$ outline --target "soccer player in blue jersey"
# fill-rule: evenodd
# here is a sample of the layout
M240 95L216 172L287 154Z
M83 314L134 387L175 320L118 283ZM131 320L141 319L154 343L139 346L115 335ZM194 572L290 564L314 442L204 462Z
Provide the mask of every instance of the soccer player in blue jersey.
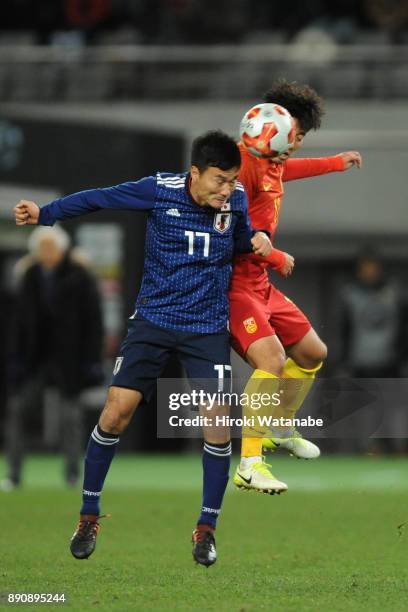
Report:
M78 526L71 540L71 553L78 559L88 558L94 550L99 529L101 491L120 436L130 421L135 410L143 399L148 400L172 352L176 351L190 379L208 379L231 375L229 334L227 330L229 312L227 291L230 279L233 252L253 252L266 257L272 248L266 233L252 231L248 216L246 195L242 186L237 180L241 162L239 149L233 139L222 132L214 131L197 138L192 145L191 172L180 174L163 173L111 187L84 191L58 199L40 208L34 202L21 200L14 209L17 225L52 225L56 222L106 208L120 210L148 211L148 217L143 278L134 313L130 316L128 332L117 359L105 406L89 440L85 460L83 499ZM231 450L229 429L214 431L206 427L204 434L202 507L193 536L193 558L207 567L216 561L214 533L228 479Z

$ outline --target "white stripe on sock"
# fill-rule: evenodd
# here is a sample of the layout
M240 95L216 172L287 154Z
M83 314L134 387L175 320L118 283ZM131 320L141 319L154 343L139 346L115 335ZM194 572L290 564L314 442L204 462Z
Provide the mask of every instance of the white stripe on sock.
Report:
M227 453L216 453L207 449L205 449L205 452L208 454L218 457L229 457L231 454L231 452Z
M231 442L230 442L223 448L218 447L220 446L214 446L206 442L204 442L204 447L210 448L212 450L222 452L231 448Z
M92 438L97 442L103 445L113 445L118 443L119 439L119 437L115 438L107 438L102 436L98 433L97 426L96 426L93 431L91 435Z
M231 455L231 443L225 448L224 449L220 449L216 447L209 445L208 446L205 442L204 447L204 451L210 454L217 456L227 456Z

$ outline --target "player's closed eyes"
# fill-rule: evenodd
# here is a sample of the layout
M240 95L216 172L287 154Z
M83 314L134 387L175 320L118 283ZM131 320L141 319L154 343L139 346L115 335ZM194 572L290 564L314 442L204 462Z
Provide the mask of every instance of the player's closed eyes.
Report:
M237 179L236 179L232 181L225 181L221 179L219 179L218 181L217 179L217 184L221 187L225 185L223 184L228 184L232 190L235 189L237 183Z

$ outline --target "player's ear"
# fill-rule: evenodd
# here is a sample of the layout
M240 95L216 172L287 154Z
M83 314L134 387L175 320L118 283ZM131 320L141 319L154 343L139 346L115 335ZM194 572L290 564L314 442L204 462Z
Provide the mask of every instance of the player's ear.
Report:
M191 168L190 172L191 176L193 182L198 180L200 177L200 172L198 168L198 167L193 165Z

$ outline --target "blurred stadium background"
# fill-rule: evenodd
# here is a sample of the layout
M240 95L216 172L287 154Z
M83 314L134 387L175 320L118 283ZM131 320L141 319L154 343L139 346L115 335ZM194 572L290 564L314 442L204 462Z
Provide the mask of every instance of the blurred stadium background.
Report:
M14 0L0 5L0 358L0 421L3 438L8 393L7 366L7 337L15 299L14 265L26 253L29 230L14 227L11 210L20 197L44 203L57 196L90 187L105 186L145 176L158 170L177 171L188 168L188 151L194 135L218 127L236 136L240 118L278 76L310 84L325 98L326 114L321 132L308 135L301 156L331 155L348 149L362 152L364 169L286 185L286 196L276 246L296 256L296 274L284 284L285 290L305 311L330 349L323 376L347 372L340 349L343 332L338 311L338 291L352 274L357 253L368 246L377 249L405 297L408 275L406 168L408 164L408 10L407 0L314 0L279 3L266 0L48 0ZM55 454L60 450L52 408L33 403L28 425L28 451L36 455L28 464L22 492L4 497L1 505L11 534L26 526L18 543L12 539L3 589L58 589L63 584L72 591L78 609L99 604L98 609L140 609L123 603L121 589L133 589L132 598L143 608L165 609L173 596L178 603L187 595L168 568L181 563L190 592L198 597L177 609L266 609L270 603L255 598L253 586L241 590L236 581L242 549L247 560L246 580L253 580L252 570L260 572L258 586L272 578L268 568L276 559L281 582L275 584L274 601L289 610L406 610L395 594L404 587L402 551L394 541L406 497L405 458L372 460L331 457L311 465L279 458L277 474L294 486L278 510L274 500L260 496L226 500L224 541L233 593L228 604L221 567L212 585L221 598L215 608L208 603L208 589L183 567L191 561L169 527L174 524L179 534L193 525L199 494L198 441L156 439L155 405L140 410L121 442L120 453L145 452L138 469L123 455L108 480L107 502L130 531L147 520L140 547L132 548L116 525L107 527L119 537L101 541L117 563L115 576L106 582L106 607L61 553L71 529L79 491L64 491ZM142 215L102 213L65 224L75 243L85 251L98 278L104 309L106 384L88 391L82 398L88 433L93 426L103 402L116 350L124 333L141 278L145 221ZM404 405L398 421L399 444L379 446L321 440L327 455L340 451L406 454L407 413ZM246 515L258 526L258 535L271 528L270 512L282 532L273 556L261 557L262 542L247 535ZM40 561L34 554L51 535L46 530L44 507L48 518L56 513L65 535L52 535L49 548ZM102 554L91 568L95 579L112 571ZM152 453L196 452L194 459L173 457L169 464ZM140 589L129 569L142 552L145 565L135 564L146 590ZM149 538L162 530L159 566ZM301 506L304 541L295 528ZM246 374L244 363L235 358L236 373ZM168 376L180 374L176 362L169 367ZM302 586L293 590L292 573ZM44 566L60 568L52 576ZM325 545L315 541L317 529ZM365 576L357 575L365 562ZM19 571L29 563L30 573ZM236 533L244 538L241 549Z
M6 337L13 304L13 265L26 251L28 232L14 227L10 221L11 208L22 197L44 203L56 196L95 186L103 186L141 177L160 169L175 171L188 167L188 152L192 138L202 131L218 127L235 135L242 115L278 77L310 83L325 98L327 111L321 131L307 137L301 156L328 155L351 149L362 151L364 170L288 184L276 246L296 255L296 274L283 284L286 291L305 311L330 349L324 375L331 376L341 367L341 326L337 311L338 289L352 273L354 258L361 248L376 247L404 292L408 277L406 170L408 162L408 11L405 1L361 0L357 2L295 2L285 7L261 0L254 5L247 0L198 3L194 0L54 0L37 4L28 0L15 0L10 8L0 8L0 277L1 337ZM65 225L77 245L84 249L99 280L104 306L107 377L138 288L143 261L144 218L140 215L104 213ZM180 449L180 443L157 441L152 409L140 412L121 446L129 450ZM30 445L35 450L45 450L43 412L33 410ZM6 342L1 343L1 421L4 417L7 391ZM90 427L103 400L103 390L84 397ZM245 375L244 363L235 358L236 373ZM166 374L177 375L177 364Z

